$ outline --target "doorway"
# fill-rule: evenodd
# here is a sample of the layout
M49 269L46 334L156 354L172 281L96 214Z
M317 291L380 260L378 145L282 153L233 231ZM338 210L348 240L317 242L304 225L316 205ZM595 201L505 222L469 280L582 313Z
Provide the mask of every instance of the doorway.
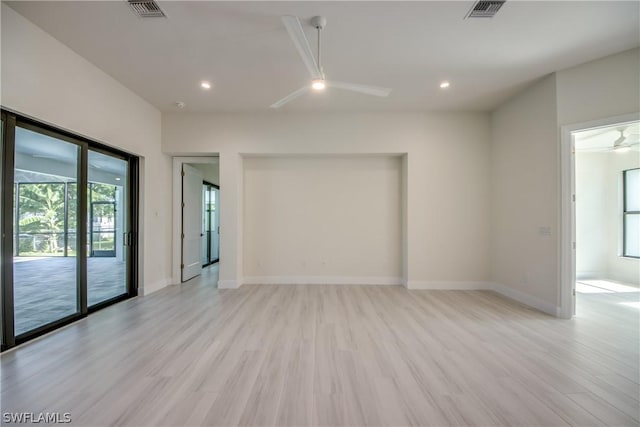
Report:
M570 268L568 274L563 276L563 297L570 304L563 304L563 318L580 312L580 307L597 307L612 314L623 306L636 303L640 292L640 121L636 115L576 126L569 130L563 128L563 144L571 143L570 165L563 161L563 191L571 190L571 210L563 203L563 255L570 253L562 265ZM570 230L571 240L567 240Z
M207 280L218 281L212 276L217 276L217 261L219 261L220 198L219 191L219 159L216 155L205 157L173 157L174 180L173 185L174 190L173 207L174 216L173 229L174 240L173 251L173 283L182 283L203 275Z

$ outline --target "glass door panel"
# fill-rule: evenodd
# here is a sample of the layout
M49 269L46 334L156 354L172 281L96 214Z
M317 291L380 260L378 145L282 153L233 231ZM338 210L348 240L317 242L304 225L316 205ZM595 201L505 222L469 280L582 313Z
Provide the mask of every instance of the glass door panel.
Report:
M98 304L128 293L127 272L127 253L125 246L125 233L127 229L127 202L128 164L126 160L89 149L88 160L88 176L89 186L87 196L87 233L87 266L88 308Z
M90 256L95 257L115 257L115 244L116 234L115 217L116 211L115 206L115 202L92 202L90 216Z
M202 243L202 262L203 266L209 265L209 233L210 229L209 202L209 184L203 184L203 212L202 217L203 225L202 232L203 236Z
M219 259L219 208L218 210L219 189L215 187L211 187L210 206L210 215L211 221L210 236L211 234L210 243L210 262L217 262Z
M15 335L18 336L78 313L79 309L78 292L78 260L74 250L69 249L76 244L77 235L69 233L69 214L77 216L77 206L68 204L69 185L77 182L77 176L80 146L60 139L17 126L15 130L14 212L13 229L14 248L13 279L14 319Z
M203 266L207 266L218 261L219 257L219 241L218 226L219 220L217 202L219 190L215 185L205 182L203 185L203 227L202 231L203 237L203 247L202 252L203 262Z

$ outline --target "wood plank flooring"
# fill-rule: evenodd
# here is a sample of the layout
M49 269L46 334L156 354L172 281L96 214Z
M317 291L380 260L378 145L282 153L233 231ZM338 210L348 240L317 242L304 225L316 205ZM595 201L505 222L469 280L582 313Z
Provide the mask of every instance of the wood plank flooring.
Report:
M639 382L639 309L622 303L637 302L639 294L581 294L578 315L572 320L556 319L485 291L408 291L401 287L327 286L244 286L237 290L217 290L213 273L203 278L113 306L75 324L1 355L1 394L2 412L71 412L72 425L184 426L199 425L352 425L449 425L630 426L640 424Z

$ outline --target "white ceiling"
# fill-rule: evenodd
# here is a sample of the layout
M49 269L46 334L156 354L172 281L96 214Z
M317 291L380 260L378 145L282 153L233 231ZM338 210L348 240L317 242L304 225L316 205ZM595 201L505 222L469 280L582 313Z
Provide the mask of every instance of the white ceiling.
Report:
M614 142L622 135L626 137L624 143L632 145L632 148L637 151L640 147L640 122L633 122L620 124L576 132L574 134L575 147L576 151L607 151L613 148Z
M394 90L388 99L334 90L302 97L282 108L287 111L356 111L491 110L517 91L546 74L640 45L640 2L634 1L508 1L494 19L463 19L474 1L376 2L268 2L164 1L160 3L168 18L142 19L135 16L124 0L111 1L33 1L7 2L11 7L163 111L176 111L175 101L184 101L187 105L184 111L213 112L266 111L270 104L308 82L308 74L279 18L283 14L297 15L305 22L314 15L324 15L329 21L323 36L323 65L328 79L389 87ZM213 83L213 89L207 92L200 90L199 82L206 79ZM307 36L315 47L315 28L305 25ZM452 87L445 91L438 89L439 81L450 80Z

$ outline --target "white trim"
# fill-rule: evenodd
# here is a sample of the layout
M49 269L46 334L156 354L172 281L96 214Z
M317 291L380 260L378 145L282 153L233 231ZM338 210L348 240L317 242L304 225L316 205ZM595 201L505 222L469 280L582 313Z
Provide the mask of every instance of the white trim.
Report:
M178 284L181 283L181 247L182 213L181 209L182 195L182 181L181 172L183 163L210 164L214 164L219 161L219 157L213 154L200 157L172 157L173 167L172 171L173 181L173 197L172 206L173 214L172 237L172 283Z
M491 284L492 283L479 281L408 281L405 286L410 290L488 290L492 289Z
M637 112L618 116L586 122L561 126L560 145L561 207L560 254L559 300L558 317L571 318L575 312L575 299L574 295L575 279L575 252L573 245L575 238L575 204L572 197L575 192L575 165L573 153L573 132L603 127L640 120L640 113Z
M243 284L280 285L370 285L401 285L403 281L401 277L349 277L327 276L251 276L243 278Z
M491 283L489 289L503 296L551 315L556 317L560 317L560 307L554 305L537 297L532 296L504 285L496 283Z
M218 289L238 289L240 286L238 281L236 280L219 280L217 284Z

